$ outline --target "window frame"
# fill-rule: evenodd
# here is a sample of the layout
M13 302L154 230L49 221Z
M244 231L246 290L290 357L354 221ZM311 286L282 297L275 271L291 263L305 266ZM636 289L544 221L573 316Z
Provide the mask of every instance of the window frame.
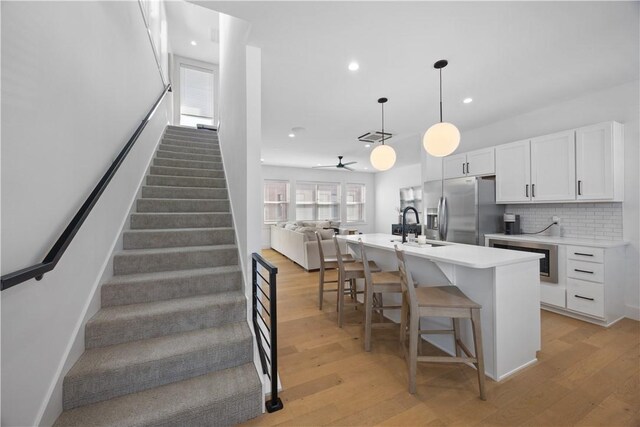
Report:
M324 220L333 221L341 221L342 213L342 183L333 181L297 181L295 191L295 216L296 220L307 221L320 221ZM335 187L336 191L336 202L318 202L318 187L323 185ZM308 185L314 186L313 193L313 200L308 202L298 202L298 189L302 186L310 186ZM336 206L336 216L332 218L319 218L319 209L323 206ZM298 210L299 206L313 206L313 218L309 219L298 218Z
M291 194L291 186L289 180L279 179L263 179L263 225L271 225L276 224L279 222L285 222L289 221L289 207L291 203L290 192ZM270 183L278 183L285 184L286 194L286 200L282 201L275 201L267 200L267 195L266 186ZM266 214L266 205L284 205L282 210L285 214L285 217L282 219L278 219L271 221L267 221Z
M348 182L344 184L345 188L345 224L366 224L366 190L367 188L365 183ZM348 198L349 196L349 186L357 186L361 187L362 201L358 202L349 202ZM362 215L360 219L354 220L349 220L349 214L348 210L349 206L354 206L357 205L362 205Z

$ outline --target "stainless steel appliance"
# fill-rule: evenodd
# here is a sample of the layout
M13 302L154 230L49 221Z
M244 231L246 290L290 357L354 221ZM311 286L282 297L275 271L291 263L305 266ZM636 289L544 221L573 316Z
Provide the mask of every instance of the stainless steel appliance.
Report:
M511 241L495 239L489 239L489 246L504 249L523 251L543 254L544 258L540 259L540 280L545 282L554 283L558 283L558 249L557 245L539 243L535 242L515 241Z
M497 205L495 201L495 180L475 177L466 177L446 180L442 183L441 181L424 182L423 203L425 211L425 235L430 239L478 245L484 245L484 234L502 232L504 205Z
M520 215L509 213L504 213L504 233L507 235L516 235L521 234L520 221Z

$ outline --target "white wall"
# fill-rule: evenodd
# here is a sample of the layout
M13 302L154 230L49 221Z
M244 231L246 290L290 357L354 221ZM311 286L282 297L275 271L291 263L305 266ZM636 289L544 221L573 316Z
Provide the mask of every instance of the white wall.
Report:
M341 226L352 226L363 233L370 233L374 231L376 212L375 206L376 200L374 174L366 173L305 168L262 165L262 180L270 179L275 180L285 180L290 182L290 201L288 215L290 221L295 221L295 200L296 182L329 182L341 184ZM365 196L365 223L346 223L346 192L344 186L348 183L354 183L365 184L366 191ZM264 225L262 229L262 248L270 248L270 225ZM263 221L263 206L261 197L260 210L260 221Z
M398 223L398 210L400 206L400 188L422 185L421 165L419 164L396 167L384 172L379 172L375 174L375 212L376 210L375 232L391 234L391 225Z
M137 2L2 2L2 234L2 274L40 262L46 253L160 94L163 87ZM61 376L76 337L83 336L82 322L103 271L109 263L110 255L164 125L170 120L171 100L169 96L133 149L55 269L38 282L31 280L2 292L2 425L49 425L54 419L42 417ZM53 403L61 410L61 398Z
M631 243L627 246L626 267L627 283L620 285L625 287L625 301L627 305L627 316L640 320L640 228L639 205L640 196L639 183L640 146L639 125L640 116L639 95L639 81L634 81L601 91L589 93L581 97L532 111L528 113L508 118L477 129L462 131L460 148L456 151L461 152L510 142L605 121L614 120L625 124L625 193L623 207L623 238Z

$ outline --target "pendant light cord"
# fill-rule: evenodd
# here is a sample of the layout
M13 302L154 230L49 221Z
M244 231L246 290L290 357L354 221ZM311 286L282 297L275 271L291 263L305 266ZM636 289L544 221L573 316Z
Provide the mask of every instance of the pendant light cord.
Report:
M443 120L442 118L443 114L442 113L442 68L439 69L440 75L440 120L441 124Z
M381 103L382 111L382 145L384 145L385 138L384 125L384 103Z

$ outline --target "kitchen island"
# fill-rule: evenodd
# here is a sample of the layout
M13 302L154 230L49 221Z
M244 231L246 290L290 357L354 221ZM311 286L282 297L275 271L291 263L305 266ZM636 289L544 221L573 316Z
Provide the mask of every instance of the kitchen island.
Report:
M539 264L540 254L437 241L427 241L426 245L411 243L402 244L398 236L383 234L365 234L349 236L339 236L347 241L349 249L357 255L359 251L358 240L362 239L369 260L373 260L384 270L398 270L394 248L396 244L405 251L406 261L414 280L422 286L438 286L453 284L459 287L469 298L482 305L481 318L486 375L498 381L537 361L536 353L540 348L540 295ZM426 335L425 339L450 354L454 354L453 339L446 335ZM442 329L451 327L451 320L435 318L421 321L421 329ZM470 322L463 322L461 336L467 347L474 348ZM395 321L399 321L399 312L389 312L386 316Z

